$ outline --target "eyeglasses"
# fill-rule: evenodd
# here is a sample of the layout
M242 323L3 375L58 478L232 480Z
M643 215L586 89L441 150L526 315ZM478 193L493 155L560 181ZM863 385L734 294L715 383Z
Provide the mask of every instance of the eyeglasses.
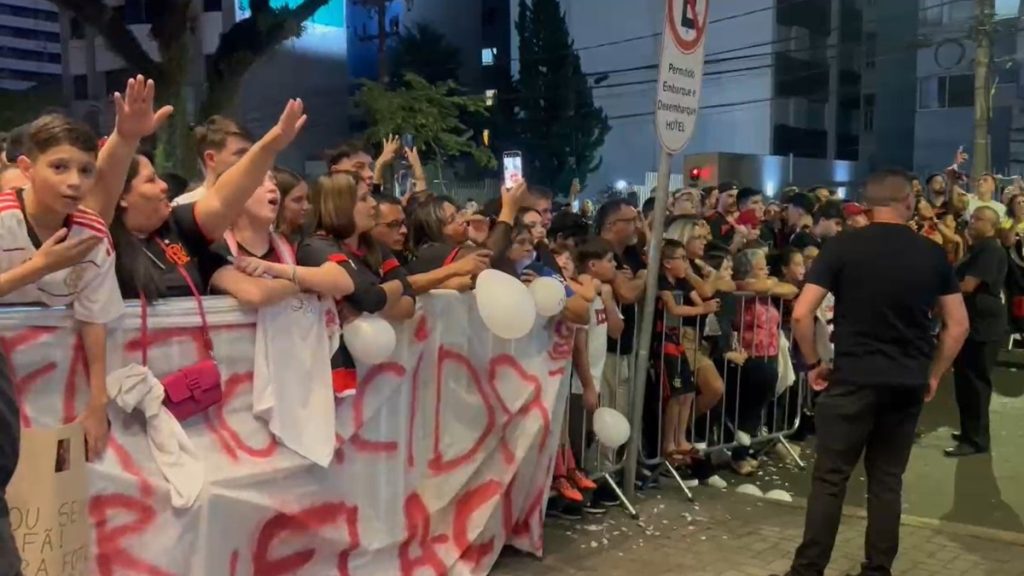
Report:
M398 230L406 226L406 220L395 220L379 224L391 230Z

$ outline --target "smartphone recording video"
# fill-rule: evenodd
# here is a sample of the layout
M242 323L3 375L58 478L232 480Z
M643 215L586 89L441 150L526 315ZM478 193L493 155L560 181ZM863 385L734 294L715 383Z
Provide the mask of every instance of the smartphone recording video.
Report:
M522 154L518 151L510 151L503 154L503 162L504 184L506 188L511 187L523 179L522 169Z

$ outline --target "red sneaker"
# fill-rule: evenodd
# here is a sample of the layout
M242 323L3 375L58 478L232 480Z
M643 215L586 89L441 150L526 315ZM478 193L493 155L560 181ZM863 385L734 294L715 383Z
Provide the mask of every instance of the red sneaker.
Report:
M584 499L581 493L574 487L570 483L567 478L563 477L554 479L552 486L557 493L563 498L568 501L578 503L582 503Z
M586 492L592 491L597 489L597 484L592 481L578 469L572 469L567 472L567 477L570 482L577 487L579 491Z

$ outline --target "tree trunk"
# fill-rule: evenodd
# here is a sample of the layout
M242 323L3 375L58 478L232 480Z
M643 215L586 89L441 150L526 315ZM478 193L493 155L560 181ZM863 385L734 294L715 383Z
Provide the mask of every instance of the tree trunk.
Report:
M189 47L187 37L181 36L177 42L164 44L161 51L161 60L164 72L164 82L159 86L158 95L162 103L174 106L175 112L157 135L157 145L156 158L158 171L171 171L191 179L196 173L196 162L190 161L194 145L189 127L191 120L189 116L186 95L184 90L188 71Z

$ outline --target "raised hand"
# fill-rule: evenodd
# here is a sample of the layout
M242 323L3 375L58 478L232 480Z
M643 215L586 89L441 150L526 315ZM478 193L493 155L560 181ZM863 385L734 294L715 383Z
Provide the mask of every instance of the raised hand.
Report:
M390 135L384 139L381 153L377 160L377 165L386 165L391 163L395 158L402 145L399 137L394 135Z
M523 195L524 195L527 188L527 184L525 180L518 180L513 186L503 188L501 192L503 207L509 206L508 207L517 211L521 205Z
M423 176L423 167L418 154L418 149L415 147L405 149L405 154L411 168L412 168L414 176L421 177Z
M480 250L456 261L453 265L459 275L472 276L476 276L485 270L490 267L490 259L493 253L488 250Z
M115 130L117 135L130 141L138 141L155 133L174 111L173 106L165 106L154 112L155 88L154 81L139 75L134 78L128 80L124 95L115 91L114 98L116 115Z
M307 116L304 112L304 105L301 99L290 99L286 105L281 115L277 124L272 128L268 134L270 144L275 151L279 152L283 150L292 143L307 121Z
M42 244L33 257L39 261L46 274L67 268L81 262L97 246L103 241L102 237L89 235L74 240L66 241L68 229L63 227Z

